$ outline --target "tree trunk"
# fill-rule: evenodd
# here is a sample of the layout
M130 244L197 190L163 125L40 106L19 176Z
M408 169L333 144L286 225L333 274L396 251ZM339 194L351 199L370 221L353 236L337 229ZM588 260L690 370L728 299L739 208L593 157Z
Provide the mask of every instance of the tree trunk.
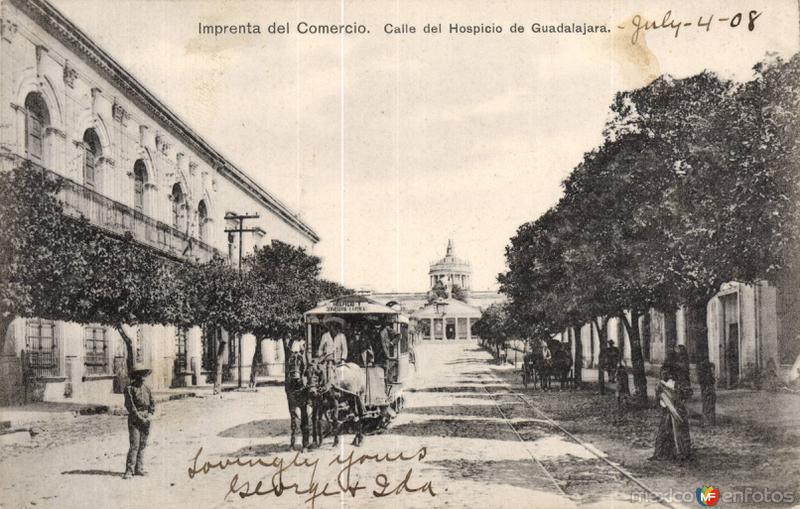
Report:
M5 350L6 338L9 328L15 317L14 315L9 315L4 317L0 318L0 355L2 355Z
M604 370L605 350L607 343L607 326L608 320L605 318L597 317L592 322L597 332L598 336L599 351L598 354L598 382L601 395L605 394L605 374Z
M697 321L701 326L698 334L695 339L697 356L696 361L697 372L701 390L702 406L702 421L704 425L715 425L715 407L716 397L714 379L714 370L709 358L709 342L707 324L707 303L699 303L689 307L692 319Z
M647 389L647 380L645 372L644 360L641 345L641 341L639 325L638 321L643 312L638 310L631 310L631 317L629 321L625 312L620 313L620 317L623 321L628 333L630 344L632 369L633 373L635 394L634 395L635 401L642 406L646 406L648 400Z
M124 328L121 324L115 326L115 328L119 334L122 339L126 349L126 365L128 378L130 379L134 368L135 362L135 355L132 338L125 332Z
M229 342L229 334L224 328L220 328L219 340L217 349L215 381L214 382L213 393L216 394L220 393L222 382L222 375L225 347Z
M257 365L263 340L263 339L256 337L256 343L255 348L251 362L251 368L249 384L249 388L253 388L256 387L256 365ZM260 361L263 363L263 356Z
M582 348L581 329L577 327L573 327L575 351L574 368L574 381L577 386L582 380L583 356Z

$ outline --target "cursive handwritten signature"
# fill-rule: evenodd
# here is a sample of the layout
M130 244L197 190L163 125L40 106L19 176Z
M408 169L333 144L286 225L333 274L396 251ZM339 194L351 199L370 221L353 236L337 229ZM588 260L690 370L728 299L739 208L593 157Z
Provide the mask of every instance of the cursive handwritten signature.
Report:
M353 497L363 491L367 491L377 498L406 493L426 493L432 497L436 496L432 481L415 481L413 467L407 468L399 481L392 479L384 472L373 473L372 485L366 485L353 476L353 469L356 465L422 461L428 454L425 446L410 454L404 452L394 453L364 454L357 455L352 451L347 455L338 454L326 464L320 465L320 458L305 456L298 452L288 459L280 456L253 458L236 458L217 461L201 460L203 450L201 446L191 461L191 466L187 469L190 480L199 475L207 475L213 471L245 468L252 469L259 468L268 469L272 474L269 480L262 479L254 483L247 479L242 480L238 471L231 477L225 499L232 495L237 495L243 499L255 496L273 495L280 498L285 492L306 497L303 501L314 509L317 498L347 494ZM332 468L335 473L335 481L318 481L318 470L320 466ZM293 476L301 480L288 480Z

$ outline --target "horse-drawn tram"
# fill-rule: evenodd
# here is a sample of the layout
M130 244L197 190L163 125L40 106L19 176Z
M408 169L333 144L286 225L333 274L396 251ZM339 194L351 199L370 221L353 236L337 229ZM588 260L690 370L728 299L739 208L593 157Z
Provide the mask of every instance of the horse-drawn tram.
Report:
M312 389L314 441L319 446L325 421L329 422L338 443L339 426L344 422L351 422L356 431L356 444L362 439L362 432L386 426L403 406L403 390L414 371L412 347L409 335L409 319L398 310L361 295L348 295L324 302L303 314L307 330L304 352L306 366L310 367L309 385L320 389Z

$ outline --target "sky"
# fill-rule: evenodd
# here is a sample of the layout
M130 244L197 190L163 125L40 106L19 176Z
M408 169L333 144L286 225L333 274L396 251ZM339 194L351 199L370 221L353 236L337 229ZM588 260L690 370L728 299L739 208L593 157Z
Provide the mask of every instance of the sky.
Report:
M472 262L474 290L496 289L496 275L505 269L504 249L520 225L537 218L561 197L561 183L587 152L598 146L615 92L641 87L664 72L678 79L709 69L731 79L750 80L753 65L771 52L787 57L798 51L798 3L794 0L702 2L660 1L509 1L447 0L434 4L426 1L222 0L51 0L53 4L139 79L217 149L293 209L320 234L322 240L313 250L323 261L323 276L351 287L385 291L426 291L428 264L443 256L448 238L454 241L457 255ZM294 28L299 23L363 23L371 32L363 35L299 35ZM607 34L532 34L530 24L603 23L612 30ZM661 21L670 9L672 19L690 23L679 30L661 29L640 33L637 44L631 44L633 16ZM200 35L197 24L236 24L259 23L262 35ZM504 33L487 35L453 35L446 33L449 23L501 25ZM388 35L382 30L386 23L415 25L416 34ZM271 35L265 33L271 22L290 23L292 34ZM430 35L421 31L427 23L442 24L445 34ZM752 31L747 30L749 10L761 11ZM736 28L718 18L732 18L741 11L744 19ZM515 21L526 28L522 35L508 30ZM708 31L696 25L713 15Z

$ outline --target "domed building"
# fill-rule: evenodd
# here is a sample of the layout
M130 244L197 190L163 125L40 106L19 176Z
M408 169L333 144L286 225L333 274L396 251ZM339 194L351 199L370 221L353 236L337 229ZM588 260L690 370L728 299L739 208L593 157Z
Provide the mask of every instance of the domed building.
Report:
M441 283L449 292L456 286L468 293L471 283L471 275L472 271L470 263L466 260L456 257L453 240L451 238L448 242L445 257L435 262L430 264L429 275L431 289L435 288L437 283Z
M400 305L401 309L419 324L422 340L471 340L476 338L472 334L472 325L480 318L482 310L494 303L504 301L504 296L495 291L488 290L482 291L472 289L472 268L470 262L456 256L454 243L451 238L447 244L445 256L429 265L429 282L427 290L423 292L392 292L386 293L366 292L374 299L382 303L394 302Z

